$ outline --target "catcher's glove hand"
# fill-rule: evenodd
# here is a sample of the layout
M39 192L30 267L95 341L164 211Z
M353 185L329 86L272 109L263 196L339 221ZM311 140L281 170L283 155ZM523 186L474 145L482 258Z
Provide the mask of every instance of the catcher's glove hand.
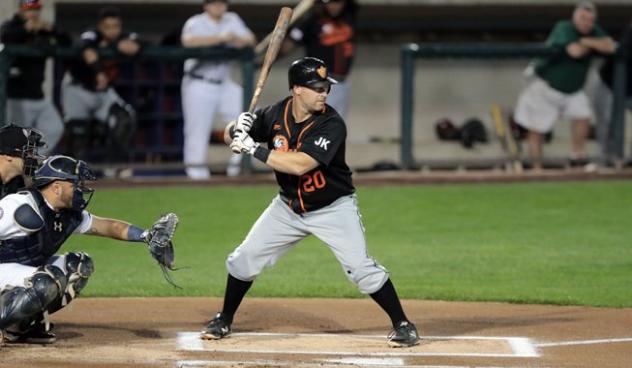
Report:
M177 270L174 267L174 259L175 255L172 240L174 234L178 223L178 217L173 213L169 213L160 217L147 232L145 236L145 241L147 244L151 255L158 263L166 280L174 286L180 288L179 286L175 284L168 272L168 270Z

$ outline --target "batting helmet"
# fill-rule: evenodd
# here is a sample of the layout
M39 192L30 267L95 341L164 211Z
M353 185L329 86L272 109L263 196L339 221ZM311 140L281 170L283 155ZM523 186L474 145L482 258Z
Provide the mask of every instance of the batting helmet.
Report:
M85 162L71 157L60 155L49 156L43 163L41 167L36 171L33 180L33 185L38 188L44 187L55 181L66 181L74 183L74 192L72 208L76 210L83 210L88 204L92 196L94 189L85 186L85 181L92 181L96 180L96 176ZM87 200L84 198L84 194L89 196Z
M334 78L329 77L327 68L325 64L322 60L312 57L304 57L293 62L289 68L288 75L289 89L296 85L310 87L328 87L332 84L338 83Z

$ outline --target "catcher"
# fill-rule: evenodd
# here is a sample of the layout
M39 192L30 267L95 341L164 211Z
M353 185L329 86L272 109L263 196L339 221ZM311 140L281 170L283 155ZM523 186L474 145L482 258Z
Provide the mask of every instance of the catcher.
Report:
M78 296L87 283L94 270L93 262L86 252L55 254L66 240L74 233L93 235L134 242L145 242L149 248L150 253L158 262L169 281L167 270L173 270L174 257L173 246L171 241L179 219L172 213L163 216L147 230L119 220L97 217L86 211L94 190L85 185L86 181L96 180L87 163L70 157L57 155L47 158L35 173L32 187L24 191L9 195L0 200L0 329L4 343L30 343L49 344L57 340L48 319L48 315L60 310Z

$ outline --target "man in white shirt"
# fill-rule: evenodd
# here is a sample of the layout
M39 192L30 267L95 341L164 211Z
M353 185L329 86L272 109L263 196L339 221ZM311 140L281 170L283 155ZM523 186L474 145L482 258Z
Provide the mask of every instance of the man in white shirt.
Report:
M210 175L207 165L208 142L212 131L215 114L219 112L226 121L236 120L242 110L243 92L241 87L230 79L230 64L226 62L209 61L198 59L187 59L184 65L184 77L182 81L182 105L184 120L184 162L187 166L186 173L192 179L207 179ZM182 31L181 40L183 47L199 47L224 46L234 48L242 48L254 45L255 37L236 13L228 12L228 0L204 0L204 12L193 16L187 20ZM232 155L229 175L238 173L239 155Z

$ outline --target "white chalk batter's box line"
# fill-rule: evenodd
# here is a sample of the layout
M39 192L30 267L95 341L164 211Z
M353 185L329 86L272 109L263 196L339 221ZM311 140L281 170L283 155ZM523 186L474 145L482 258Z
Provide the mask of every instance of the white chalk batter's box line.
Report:
M275 350L265 349L223 349L219 347L210 348L205 346L204 341L200 339L200 332L179 332L177 336L178 349L188 351L204 351L225 353L264 354L289 354L312 355L354 356L377 357L404 357L427 356L470 357L520 358L532 358L540 356L535 346L530 339L523 337L499 337L477 336L423 336L424 340L438 341L453 340L489 340L506 341L513 351L511 354L495 353L458 353L422 352L399 351L387 352L362 353L348 352L326 351ZM385 340L384 335L366 335L330 334L284 333L233 333L232 336L290 337L334 337L338 336L377 339Z
M297 367L305 367L334 368L344 366L380 367L401 368L523 368L521 367L505 367L461 365L456 366L452 365L408 365L404 363L402 359L394 359L392 358L380 360L374 359L354 359L349 358L337 360L324 360L319 363L315 362L311 363L293 361L295 362L272 360L231 361L227 360L186 360L176 361L175 368L195 368L222 367L235 365L247 367L250 366L259 367L264 366Z

